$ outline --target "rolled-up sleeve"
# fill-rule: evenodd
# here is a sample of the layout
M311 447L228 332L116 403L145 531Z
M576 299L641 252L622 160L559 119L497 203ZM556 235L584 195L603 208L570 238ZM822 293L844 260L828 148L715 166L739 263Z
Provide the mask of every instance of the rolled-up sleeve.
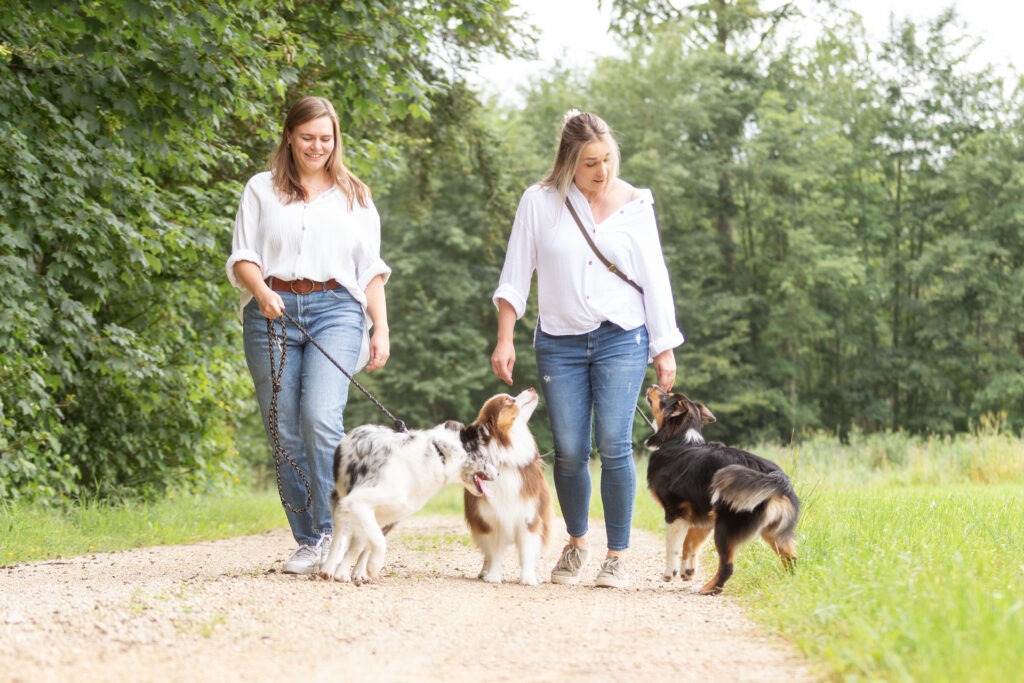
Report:
M355 265L358 288L364 290L376 276L382 276L385 284L389 280L392 270L381 257L381 223L379 214L375 207L371 205L366 211L364 231L357 261Z
M257 248L258 223L260 215L260 200L254 186L254 181L250 180L246 185L236 214L232 244L232 250L226 262L226 272L229 282L238 289L243 288L234 271L234 265L240 261L249 261L255 263L262 269L263 263Z
M535 232L538 216L538 207L533 193L527 191L520 201L513 224L498 286L491 300L497 308L500 299L504 299L514 308L517 320L524 315L533 275L536 265L536 253Z

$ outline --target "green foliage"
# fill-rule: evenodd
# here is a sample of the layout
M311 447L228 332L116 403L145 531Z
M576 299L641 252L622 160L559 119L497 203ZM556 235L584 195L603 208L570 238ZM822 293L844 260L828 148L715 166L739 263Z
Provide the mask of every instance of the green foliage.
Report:
M315 2L270 3L265 0L201 3L182 0L7 4L0 9L0 147L6 161L0 175L0 284L10 295L0 326L0 496L52 498L84 494L155 493L168 487L227 485L241 477L233 447L235 424L251 409L251 389L241 361L239 331L223 269L241 184L262 162L277 137L284 107L298 93L321 92L338 100L348 136L379 141L361 145L353 163L359 170L390 155L388 125L428 115L434 98L446 92L456 63L469 62L486 47L508 54L513 23L505 17L506 0L450 4L349 2L331 13Z
M614 15L626 52L579 73L557 64L528 90L523 111L502 110L462 85L462 74L489 50L512 55L519 31L508 0L433 3L354 0L326 10L312 0L213 2L175 0L51 3L40 0L0 6L0 284L9 296L0 319L0 497L58 498L225 486L244 479L253 462L268 462L243 361L234 301L222 269L241 186L274 147L284 109L298 94L324 94L338 105L349 163L371 186L383 216L384 256L395 270L387 291L394 353L386 370L359 378L411 427L473 417L483 398L505 389L488 370L496 317L491 302L515 205L524 188L548 171L562 115L570 107L594 110L611 122L623 149L622 177L653 190L681 326L689 342L678 351L680 388L707 403L718 416L713 439L794 443L823 431L860 444L877 431L944 437L969 431L982 416L998 416L1003 434L1024 430L1024 120L1021 96L987 70L966 67L971 48L951 11L923 25L899 21L883 45L869 45L855 13L832 11L814 43L787 41L795 4L768 10L755 0L690 4L618 0ZM537 312L531 308L517 328L516 390L537 382L530 339ZM383 419L369 402L353 394L346 417L349 426ZM532 423L543 453L551 444L542 410ZM648 429L637 420L638 444Z
M1020 204L1020 92L1009 94L989 69L971 70L964 65L973 47L951 11L922 26L900 21L880 49L865 43L859 17L849 12L834 12L814 45L783 39L793 5L766 12L756 2L741 1L699 4L615 2L616 25L630 48L625 58L600 61L581 91L588 94L580 106L601 113L616 130L623 149L623 177L653 190L681 325L689 340L678 352L680 388L712 406L727 441L787 440L821 427L841 435L888 428L942 434L966 431L981 414L1005 414L1009 430L1024 429L1021 382L1024 359L1021 281L1024 250Z
M488 119L473 93L456 87L446 97L436 100L433 118L406 126L403 162L392 182L375 196L384 223L383 252L395 271L387 289L392 356L385 371L365 376L364 383L394 413L412 427L426 427L447 419L471 422L485 398L508 389L491 374L489 360L494 341L496 314L491 298L499 276L508 230L509 216L513 215L523 186L517 164L508 161L515 156L512 140L498 135L499 123ZM353 393L346 412L346 423L350 426L366 422L387 422L383 415L360 395ZM525 352L516 372L517 378L531 383L536 374L530 372L532 360Z
M3 494L51 497L89 491L107 493L126 487L150 492L178 479L231 479L224 415L236 404L240 386L228 349L234 334L215 303L220 297L217 231L225 229L224 198L238 186L218 179L242 154L225 140L238 132L219 121L259 122L248 100L226 98L226 93L289 74L270 67L276 49L265 51L267 43L287 44L279 26L256 24L254 40L232 37L229 26L254 22L253 5L174 7L134 3L8 5L0 12L6 61L0 76L0 144L7 160L2 175L2 283L13 295L0 329L4 399L0 445L4 463Z

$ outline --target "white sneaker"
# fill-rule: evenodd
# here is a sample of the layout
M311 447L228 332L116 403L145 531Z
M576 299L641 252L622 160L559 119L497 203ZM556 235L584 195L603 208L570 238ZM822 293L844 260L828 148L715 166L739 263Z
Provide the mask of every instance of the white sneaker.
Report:
M295 574L302 575L313 574L318 571L320 562L320 550L319 546L302 544L297 548L283 566L282 573L287 574Z
M286 562L282 570L283 573L304 575L317 573L322 562L327 558L332 542L332 534L322 534L316 545L300 545Z

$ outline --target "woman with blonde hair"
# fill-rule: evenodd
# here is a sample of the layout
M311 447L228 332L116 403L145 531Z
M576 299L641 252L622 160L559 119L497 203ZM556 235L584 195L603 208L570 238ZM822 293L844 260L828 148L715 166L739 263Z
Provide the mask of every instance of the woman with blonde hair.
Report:
M368 188L344 165L338 116L330 102L322 97L303 97L289 109L269 170L256 174L246 184L236 216L232 249L226 264L227 278L242 291L243 344L265 427L273 443L275 435L288 459L278 463L282 501L297 548L283 566L284 573L314 574L328 549L333 532L329 498L334 486L332 473L333 451L344 434L343 413L347 400L349 381L294 325L286 325L285 360L277 402L277 435L273 431L269 413L274 390L271 372L271 343L266 324L287 312L350 374L365 367L368 372L383 367L391 352L384 289L391 270L380 257L380 219ZM275 358L279 359L282 351L274 345Z
M539 315L534 337L535 356L554 441L554 481L569 540L551 574L552 583L576 584L589 557L588 518L591 493L589 458L595 441L601 465L601 490L608 550L595 579L596 586L624 588L630 584L624 558L629 542L636 483L632 444L633 415L648 363L653 361L658 384L668 391L675 381L676 367L673 349L684 341L676 323L674 303L655 218L651 190L637 189L618 177L619 149L608 125L597 115L572 110L565 116L553 165L548 177L527 189L520 201L512 228L502 272L493 298L498 311L497 341L491 360L493 373L510 385L516 356L513 340L514 323L524 314L534 271L537 275Z

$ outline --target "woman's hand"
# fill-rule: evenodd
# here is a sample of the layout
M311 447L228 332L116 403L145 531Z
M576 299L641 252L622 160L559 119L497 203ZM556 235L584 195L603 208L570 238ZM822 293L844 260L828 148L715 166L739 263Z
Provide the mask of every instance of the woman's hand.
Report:
M286 310L281 296L267 285L263 278L260 266L253 262L243 260L235 263L233 267L235 275L244 288L250 292L256 300L262 315L269 319L275 319L281 316Z
M676 377L676 363L673 349L668 349L655 356L653 363L657 377L657 383L660 388L667 392L671 390L674 384Z
M368 373L383 367L390 357L390 346L389 329L385 326L380 326L374 325L372 335L370 341L370 357L365 369Z
M283 300L277 292L272 290L264 284L262 289L257 287L258 293L254 294L254 298L256 298L261 314L265 317L272 320L281 316L285 311Z
M499 341L496 345L491 357L492 370L498 378L510 385L512 384L512 373L516 358L515 348L513 343L509 341Z
M516 321L516 313L513 307L507 300L498 298L498 321L497 342L491 357L492 370L497 377L510 386L513 382L512 373L516 359L516 355L513 340L513 332Z

